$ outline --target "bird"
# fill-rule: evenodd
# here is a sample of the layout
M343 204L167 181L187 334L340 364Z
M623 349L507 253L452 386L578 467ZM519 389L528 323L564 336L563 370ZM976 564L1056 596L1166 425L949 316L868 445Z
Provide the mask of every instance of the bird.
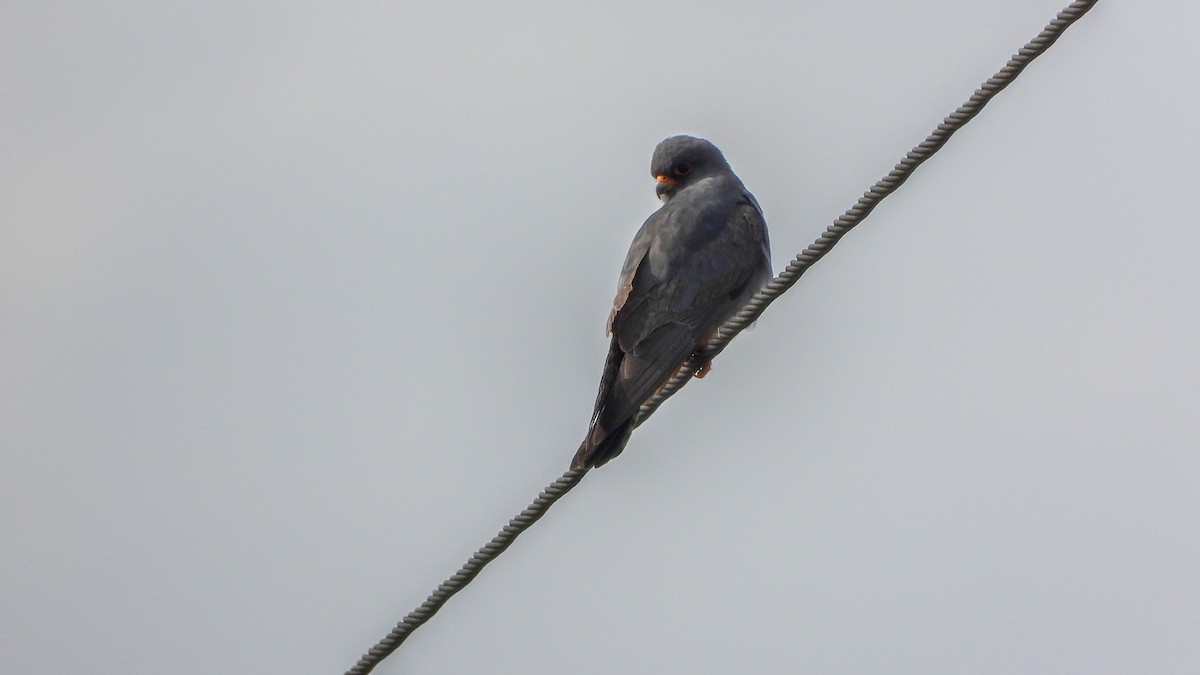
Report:
M650 168L662 206L648 217L633 239L620 274L617 291L605 331L611 338L588 431L571 463L571 470L586 470L604 465L622 452L630 438L640 407L674 376L693 354L700 354L713 334L772 278L768 232L762 208L733 171L720 150L710 141L680 134L663 140L654 150ZM692 375L702 378L711 370L711 362L704 362Z

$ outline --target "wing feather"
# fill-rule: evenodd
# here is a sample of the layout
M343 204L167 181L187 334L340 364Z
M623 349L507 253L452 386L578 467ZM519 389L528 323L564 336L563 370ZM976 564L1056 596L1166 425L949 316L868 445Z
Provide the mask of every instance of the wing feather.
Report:
M725 320L732 316L771 275L765 221L756 202L744 189L724 192L718 186L713 199L700 198L691 203L675 200L649 218L635 237L625 261L607 328L612 338L589 433L575 458L575 466L602 464L621 452L630 432L632 420L640 406L658 390ZM733 198L720 199L722 193Z

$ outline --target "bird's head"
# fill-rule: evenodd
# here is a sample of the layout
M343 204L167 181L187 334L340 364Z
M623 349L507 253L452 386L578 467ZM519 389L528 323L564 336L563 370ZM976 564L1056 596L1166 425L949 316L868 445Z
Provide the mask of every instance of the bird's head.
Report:
M665 202L679 190L703 178L719 172L729 171L729 165L718 148L709 141L689 136L680 135L668 138L658 144L653 154L651 165L651 175L656 179L656 194Z

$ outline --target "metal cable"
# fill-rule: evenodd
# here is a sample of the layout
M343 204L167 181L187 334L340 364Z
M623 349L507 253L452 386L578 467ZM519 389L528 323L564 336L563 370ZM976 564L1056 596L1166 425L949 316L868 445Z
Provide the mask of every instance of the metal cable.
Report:
M1070 4L1033 39L1012 56L1005 66L981 85L968 100L947 117L925 140L916 146L884 177L878 181L847 211L825 230L821 237L797 256L775 279L770 282L733 317L722 326L708 343L702 354L693 355L662 389L641 406L636 424L640 425L667 399L688 382L695 371L722 351L734 337L758 318L772 302L793 286L808 269L819 260L851 229L868 216L879 203L903 184L919 166L940 149L952 135L978 114L991 99L1015 80L1028 64L1048 49L1068 27L1090 10L1097 0L1081 0Z
M847 232L864 219L879 203L907 180L917 167L939 150L953 134L973 118L998 93L1010 84L1030 62L1049 48L1068 27L1090 10L1097 0L1080 0L1069 5L1036 37L1019 50L1000 71L983 83L966 102L950 115L921 143L915 147L883 178L877 182L847 211L825 230L821 237L797 256L787 267L732 318L721 327L702 353L691 357L667 384L640 408L637 424L641 424L668 398L685 385L699 366L719 354L735 336L759 317L772 302L797 282L804 272L824 256ZM538 495L532 504L515 517L489 542L475 553L458 572L445 581L416 609L412 611L350 669L346 675L366 675L402 644L413 631L431 618L449 598L470 583L484 567L512 544L518 536L540 519L551 506L580 482L588 469L568 471Z
M347 675L365 675L400 646L409 635L433 616L447 600L473 580L485 566L497 557L514 542L517 537L543 516L550 506L580 482L588 470L568 470L557 480L545 488L529 506L511 520L495 537L482 547L452 576L444 582L417 608L412 611L381 640L358 660L356 665L347 671Z

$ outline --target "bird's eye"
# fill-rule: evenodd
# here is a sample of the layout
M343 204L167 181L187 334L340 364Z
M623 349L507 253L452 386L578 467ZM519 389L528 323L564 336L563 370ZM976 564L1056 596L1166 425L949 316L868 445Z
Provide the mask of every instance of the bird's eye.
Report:
M680 163L674 167L674 174L677 176L683 176L688 174L691 170L691 166L686 163Z

